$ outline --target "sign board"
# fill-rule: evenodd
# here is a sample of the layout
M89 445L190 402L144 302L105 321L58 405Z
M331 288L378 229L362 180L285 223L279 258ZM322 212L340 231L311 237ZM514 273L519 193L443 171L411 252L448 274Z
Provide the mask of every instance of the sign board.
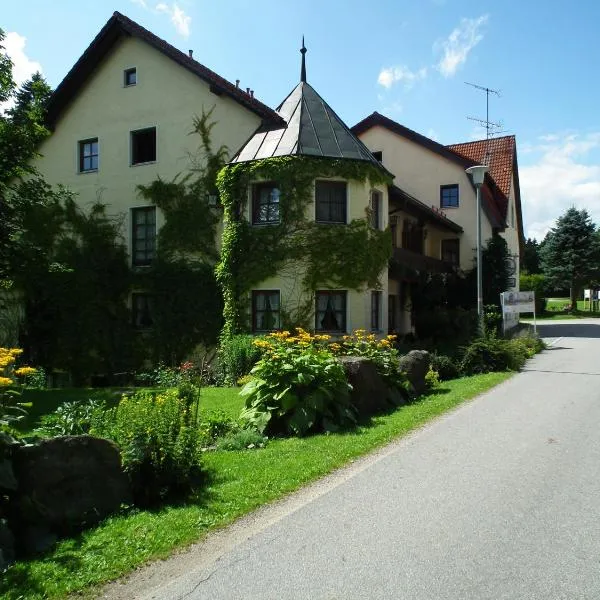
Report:
M533 313L534 317L534 328L536 329L535 316L535 293L532 291L523 291L521 292L504 292L500 294L503 317L504 331L505 332L517 326L519 322L519 315L522 313Z

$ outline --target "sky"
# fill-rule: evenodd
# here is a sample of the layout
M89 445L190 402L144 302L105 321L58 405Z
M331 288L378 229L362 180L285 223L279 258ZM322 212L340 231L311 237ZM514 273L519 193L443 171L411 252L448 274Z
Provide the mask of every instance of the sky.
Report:
M600 61L600 3L594 0L526 0L370 0L307 0L291 2L264 0L99 0L83 3L79 0L32 0L22 1L0 0L0 26L6 34L5 49L14 62L14 76L20 83L38 69L55 88L116 9L182 50L194 49L194 58L232 82L239 78L241 87L254 89L256 98L275 108L299 80L301 39L304 34L307 48L307 79L350 127L375 110L445 145L485 137L485 129L467 117L486 118L486 95L465 81L500 91L490 96L490 120L501 124L503 133L516 135L525 236L541 239L568 207L586 208L596 223L600 224L600 78L597 74Z

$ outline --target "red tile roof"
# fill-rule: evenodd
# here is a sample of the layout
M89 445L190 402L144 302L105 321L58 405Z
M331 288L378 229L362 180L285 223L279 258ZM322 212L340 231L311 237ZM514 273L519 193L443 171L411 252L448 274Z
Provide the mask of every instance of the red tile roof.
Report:
M490 168L490 174L501 192L508 198L509 196L512 182L516 143L515 136L511 135L502 137L463 143L449 145L446 147L465 158L472 160L480 164L487 164Z

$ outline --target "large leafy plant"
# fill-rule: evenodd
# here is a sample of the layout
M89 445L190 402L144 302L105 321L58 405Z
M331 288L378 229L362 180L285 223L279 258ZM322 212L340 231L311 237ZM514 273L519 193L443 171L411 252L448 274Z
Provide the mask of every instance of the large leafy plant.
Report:
M240 418L261 433L302 435L320 431L334 431L356 422L356 412L350 401L349 392L351 388L346 379L344 369L327 346L329 336L321 335L313 336L299 328L295 337L286 331L273 333L263 339L258 339L253 343L264 351L263 356L251 371L252 378L242 389L240 393L245 399L245 407Z

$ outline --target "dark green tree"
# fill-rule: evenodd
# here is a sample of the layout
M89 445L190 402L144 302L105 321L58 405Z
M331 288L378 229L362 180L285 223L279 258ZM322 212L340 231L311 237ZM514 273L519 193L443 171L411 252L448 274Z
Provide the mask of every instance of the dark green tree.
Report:
M507 244L505 239L498 234L494 234L487 242L482 251L482 262L483 270L482 274L483 290L483 300L485 305L500 305L500 292L507 291L509 282L508 267L508 262L510 255Z
M574 308L584 286L598 279L600 268L600 246L598 232L586 209L579 210L572 206L558 220L556 225L547 235L541 250L542 269L550 284L558 289L570 288L571 304Z
M542 272L541 265L540 251L541 247L537 240L535 239L528 238L524 245L524 254L521 263L521 269L529 274L539 274Z

